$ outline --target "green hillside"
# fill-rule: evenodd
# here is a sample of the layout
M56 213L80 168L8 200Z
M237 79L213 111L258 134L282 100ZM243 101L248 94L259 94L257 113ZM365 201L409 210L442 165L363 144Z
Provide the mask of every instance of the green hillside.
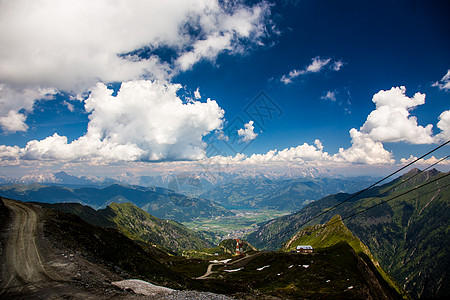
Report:
M356 237L352 233L344 224L340 216L336 215L325 224L310 226L300 231L289 240L283 244L282 249L284 251L294 250L299 245L310 245L316 248L325 248L330 247L340 242L346 242L354 249L357 254L361 254L363 253L368 255L371 253L366 246Z
M116 224L118 229L127 236L134 240L157 245L162 247L169 251L177 253L189 249L197 249L212 246L209 242L204 239L197 233L187 228L181 224L171 220L165 220L159 219L153 216L134 205L130 203L124 203L120 204L112 203L105 209L98 212Z
M212 246L212 244L205 239L199 234L172 220L163 220L153 216L134 205L130 203L125 203L119 204L113 203L104 209L96 211L90 207L72 203L49 204L39 203L42 206L54 209L59 211L73 214L78 216L87 222L93 225L110 228L116 228L126 236L137 242L148 245L152 245L169 252L174 253L178 253L188 249L198 249Z
M297 246L302 245L311 245L314 249L331 247L339 243L344 242L350 245L357 254L364 258L372 260L371 261L388 285L406 298L407 298L405 291L401 288L389 274L388 275L375 259L366 245L365 245L356 237L352 233L345 225L339 215L336 215L324 224L309 226L300 231L284 244L281 249L288 252L296 249Z
M338 194L329 196L310 204L297 213L286 216L267 222L257 231L251 234L247 238L252 244L261 249L277 249L300 230L302 224L320 213L326 212L308 225L324 223L338 213L343 217L345 225L368 247L375 258L380 262L381 266L395 278L413 298L424 297L442 297L450 294L450 234L450 192L448 186L450 182L449 173L442 173L436 170L432 170L424 172L414 169L389 183L372 189L339 206L334 210L327 213L327 209L349 198L350 194ZM388 202L345 220L345 217L372 206L383 202ZM432 182L424 187L405 194L404 193L419 185Z

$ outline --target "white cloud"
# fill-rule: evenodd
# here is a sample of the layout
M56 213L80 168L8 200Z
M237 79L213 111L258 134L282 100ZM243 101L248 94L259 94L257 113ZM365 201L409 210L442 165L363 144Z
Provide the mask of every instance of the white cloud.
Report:
M222 128L224 112L215 101L209 99L205 102L193 101L185 104L176 94L181 86L176 84L164 84L159 82L143 81L132 81L123 83L116 96L112 96L113 92L100 82L91 92L90 96L85 103L86 111L90 113L87 133L78 139L69 143L67 137L56 134L39 141L35 140L28 142L26 146L19 151L19 157L26 160L99 161L152 161L175 160L197 160L204 157L206 145L202 139L206 134Z
M201 99L201 95L198 87L195 92L194 90L194 98L198 100Z
M439 141L445 141L443 142L450 140L450 109L446 111L442 112L439 117L438 116L439 122L438 121L437 126L441 131L440 133L436 135L436 139Z
M5 84L0 84L0 126L5 132L12 133L19 131L26 131L29 127L25 124L26 116L24 113L33 111L34 102L38 99L51 99L56 90L53 89L36 87L22 88L19 87L15 88Z
M340 148L338 153L334 155L334 159L339 162L345 162L367 164L371 165L376 164L389 164L394 163L393 155L389 151L385 150L383 144L380 142L375 141L367 134L359 131L354 128L349 131L351 139L352 146L347 149Z
M26 131L29 127L25 124L26 116L13 110L10 110L6 116L2 117L0 117L0 125L4 131L9 132Z
M321 99L325 100L336 101L336 92L334 91L327 91L327 93L325 95L321 96Z
M437 87L441 90L449 91L450 89L450 68L444 76L443 76L441 80L436 82L432 84L433 87Z
M132 2L124 0L109 1L105 0L94 1L84 0L73 1L67 0L18 0L8 3L2 1L0 20L0 81L15 83L41 85L45 83L57 88L72 89L78 85L89 86L99 81L104 82L134 80L142 77L159 78L167 76L167 66L162 65L158 57L152 57L148 60L140 60L133 56L120 56L145 46L154 49L164 45L176 50L180 57L193 53L196 59L183 65L184 69L201 58L212 59L221 51L238 47L240 38L249 41L258 41L262 37L270 7L265 1L249 7L237 2L222 4L214 0L200 0L186 1L182 0L158 1L137 0ZM188 28L195 28L199 34L195 35L188 32ZM192 51L185 50L193 47Z
M330 58L326 59L322 59L319 57L317 57L312 59L312 63L302 72L307 73L316 73L321 71L331 60Z
M311 64L301 70L295 70L290 71L288 75L283 75L280 80L282 82L285 84L293 83L291 81L301 75L305 75L311 73L317 73L323 70L328 66L330 70L339 71L344 64L341 60L333 62L330 67L331 58L322 58L318 57L312 58Z
M425 94L417 93L411 98L406 96L406 87L394 87L387 91L383 90L374 95L372 100L376 105L376 109L369 114L366 121L360 130L375 141L384 142L395 142L404 141L413 144L426 144L435 142L432 132L433 125L430 124L424 127L418 124L416 116L410 116L410 111L417 106L425 103Z
M174 74L190 68L197 62L203 59L214 61L219 54L224 52L237 53L250 44L259 45L267 32L265 26L269 23L270 5L264 1L248 6L239 1L195 0L189 1L181 0L159 1L137 0L133 1L121 0L110 1L106 0L91 1L87 0L14 0L0 3L0 85L27 95L25 100L18 101L0 94L0 117L6 117L12 109L16 117L21 109L31 112L35 100L43 96L41 92L33 95L26 91L49 88L79 93L91 88L98 82L119 82L144 79L157 80L170 80ZM143 48L154 50L165 46L175 51L174 62L164 63L157 55L152 55L147 59L141 59L132 53ZM9 129L25 129L24 119L16 118L17 124Z
M74 105L71 103L64 100L63 103L67 108L70 112L74 112Z
M254 139L258 136L258 134L254 132L254 125L253 127L254 121L249 121L248 123L244 124L244 129L239 129L237 132L240 137L241 137L240 140L244 142L248 142Z
M441 158L437 158L434 156L429 157L431 158L426 159L422 159L415 163L415 165L429 166L433 164L435 164L439 162L440 165L450 165L450 161L449 159L445 159L441 161L440 162ZM400 161L403 164L411 163L413 161L417 160L417 157L410 155L410 157L406 159L407 158L401 158Z
M338 60L339 61L335 61L332 67L333 70L335 71L339 71L344 65L344 63L342 61Z

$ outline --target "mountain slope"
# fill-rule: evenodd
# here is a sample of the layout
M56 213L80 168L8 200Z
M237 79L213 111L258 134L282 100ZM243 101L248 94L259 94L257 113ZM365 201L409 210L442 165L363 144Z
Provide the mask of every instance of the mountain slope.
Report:
M89 207L71 203L51 204L38 203L39 205L63 212L75 214L90 224L108 228L116 228L126 236L131 239L146 246L151 245L157 246L165 251L176 253L189 249L196 249L213 246L199 234L172 220L163 220L153 216L134 205L130 203L124 203L120 204L112 203L104 209L96 211Z
M390 275L386 273L373 256L367 246L365 245L356 237L352 233L345 225L339 215L336 215L324 224L309 226L297 233L282 246L281 250L286 251L290 251L295 250L298 245L311 245L314 249L331 247L339 243L344 242L348 243L359 256L366 260L370 260L390 288L407 298L405 291L392 279Z
M325 178L314 179L310 178L286 180L272 180L265 178L254 178L252 179L239 179L213 189L201 195L202 198L209 199L225 206L236 206L260 208L273 208L271 209L294 211L300 209L311 202L319 199L326 195L341 192L354 192L368 185L366 180L348 180Z
M113 203L106 208L98 212L116 224L121 232L134 240L160 245L166 249L173 252L180 252L187 249L197 249L205 247L210 247L211 243L204 239L197 233L187 228L183 225L171 220L164 220L154 217L130 203L119 204Z
M22 200L49 203L67 203L72 202L90 206L95 209L103 208L112 203L123 203L128 202L132 203L158 218L168 219L172 219L179 222L188 221L198 218L210 218L218 216L229 216L234 214L212 201L188 197L163 188L151 187L146 188L137 186L130 186L114 184L104 188L70 188L58 186L49 186L34 184L31 185L10 185L0 187L0 193L11 196L20 196Z
M436 170L432 170L418 174L420 170L414 169L389 183L372 189L358 196L316 219L311 224L323 223L335 214L343 216L345 225L368 247L379 262L413 297L432 297L448 295L450 291L449 273L450 267L450 237L448 233L450 229L450 193L448 187L450 180L449 173L441 173ZM297 213L270 221L264 225L256 232L249 235L247 239L258 248L277 248L300 230L301 225L312 217L337 204L349 198L349 194L339 194L326 197L307 206ZM364 213L345 220L345 216L355 212L356 207L360 210L393 198L398 197ZM402 196L398 196L418 185L437 180L431 184ZM413 180L406 180L414 175Z

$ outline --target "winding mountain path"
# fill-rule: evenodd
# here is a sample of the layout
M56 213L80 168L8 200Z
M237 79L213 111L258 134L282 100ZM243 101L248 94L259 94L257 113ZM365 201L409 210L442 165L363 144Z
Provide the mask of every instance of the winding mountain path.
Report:
M194 279L207 279L212 273L216 273L218 271L212 271L213 266L224 265L235 265L235 264L244 260L249 260L253 258L255 256L261 254L257 253L259 254L255 254L247 255L236 260L230 262L224 263L216 262L209 264L207 269L205 273L201 276Z
M15 292L21 292L24 286L28 286L31 290L34 286L56 281L44 266L43 261L36 243L36 239L38 226L38 215L34 208L30 205L15 201L5 199L4 203L11 211L13 215L13 222L11 228L9 241L7 245L5 255L6 259L6 263L4 275L5 281L1 290L12 290Z

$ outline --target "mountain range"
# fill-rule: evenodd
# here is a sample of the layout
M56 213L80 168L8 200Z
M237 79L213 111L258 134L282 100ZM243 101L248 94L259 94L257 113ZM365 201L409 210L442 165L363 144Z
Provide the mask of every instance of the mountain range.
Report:
M287 211L297 211L306 205L327 195L342 192L356 192L371 184L366 178L343 179L329 178L301 178L285 180L273 180L266 178L248 178L246 179L239 179L214 188L199 197L211 200L226 207L268 208Z
M132 186L119 184L115 184L102 188L71 188L60 186L55 186L35 184L26 185L16 184L14 185L5 185L0 187L0 193L5 196L20 198L21 200L28 201L51 203L78 203L89 206L95 209L103 208L112 203L123 203L130 202L154 216L165 219L170 219L180 222L189 221L198 218L212 218L220 216L230 216L235 214L212 201L198 198L192 198L163 188Z
M136 185L146 187L156 186L166 188L178 193L184 194L193 197L197 197L206 192L216 187L224 185L233 181L259 179L266 179L274 181L283 181L302 178L306 180L317 178L340 178L332 174L326 173L322 173L317 170L310 170L307 172L299 170L290 170L284 173L269 172L267 171L263 173L250 170L245 170L245 172L213 172L203 171L188 173L176 173L170 172L159 175L143 175L126 172L118 175L114 178L91 176L75 176L62 171L54 173L34 173L25 175L21 177L8 177L0 174L0 184L4 185L19 184L30 184L37 183L47 185L57 185L74 188L87 187L101 188L114 184ZM373 181L373 178L365 176L340 179L349 181Z
M358 195L342 194L331 195L310 204L298 212L269 221L247 237L248 241L260 249L278 249L302 229L309 225L324 223L337 214L341 215L346 226L367 246L384 269L388 271L410 294L413 298L426 297L443 297L450 294L449 272L450 268L450 237L448 233L450 226L450 193L448 189L450 182L450 173L442 173L434 169L423 172L417 169L413 170L386 184L378 186ZM337 206L332 210L328 209Z

